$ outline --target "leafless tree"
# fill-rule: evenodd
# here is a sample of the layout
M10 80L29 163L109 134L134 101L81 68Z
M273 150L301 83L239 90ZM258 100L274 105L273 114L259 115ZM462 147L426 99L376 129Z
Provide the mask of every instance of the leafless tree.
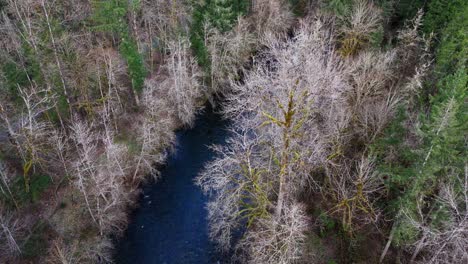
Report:
M255 31L261 39L265 35L269 35L282 36L291 26L294 20L292 12L287 8L288 4L285 0L255 0L253 2L251 18L253 21L252 23L255 27Z
M49 256L47 258L47 262L53 264L69 264L80 263L82 260L77 253L78 253L78 251L76 243L75 243L71 245L66 245L61 238L52 242L52 247L50 250Z
M277 248L285 245L272 244L274 239L264 234L270 234L276 228L270 224L300 233L305 225L304 218L297 216L298 222L291 223L289 217L299 194L306 186L310 188L316 185L310 175L311 169L325 161L328 150L326 141L319 138L323 135L325 139L330 132L322 124L319 114L341 96L348 87L341 77L342 69L337 56L330 52L333 43L321 37L328 34L320 20L305 22L298 31L296 37L285 42L272 36L264 42L268 49L260 56L252 71L247 72L242 83L234 83L225 108L225 114L233 120L235 129L233 137L229 140L227 148L216 147L220 157L207 165L206 170L198 177L198 182L207 193L212 192L214 196L208 207L211 226L211 236L215 238L224 249L229 248L233 230L238 227L240 219L247 219L247 239L240 243L252 248L261 247ZM288 263L293 261L301 250L299 242L285 239L288 249L281 252L268 251L273 260ZM302 236L294 235L299 241ZM261 261L252 259L253 263Z
M237 247L248 252L245 262L254 264L273 263L285 264L290 263L298 263L303 253L304 244L306 240L305 232L309 229L310 218L306 216L305 209L303 205L295 203L286 208L284 217L277 219L276 216L272 215L257 222L252 231L247 233L246 237L241 241Z
M342 220L343 229L352 234L358 226L374 223L379 219L379 210L374 204L377 195L381 192L383 185L380 181L377 173L374 168L373 162L368 158L363 156L357 164L352 164L345 162L334 168L333 171L328 171L330 178L330 185L327 192L332 193L332 198L338 202L329 212L331 215L338 214Z
M228 147L214 146L213 148L219 158L207 164L204 170L197 179L197 183L201 186L204 191L212 195L213 200L207 204L208 212L208 218L210 222L210 237L217 241L223 250L227 250L230 248L233 234L240 225L241 219L247 219L248 225L252 224L259 218L267 217L273 206L268 196L273 187L268 182L264 175L268 170L268 152L265 152L260 143L262 141L251 131L232 131L233 135L228 141Z
M37 29L38 25L34 19L33 13L35 8L39 9L40 7L38 1L30 0L18 0L20 1L12 0L7 0L8 7L20 24L21 28L19 35L34 49L37 54L38 50L38 42Z
M97 170L97 166L95 156L97 149L97 144L96 135L91 130L90 125L76 117L75 118L72 123L71 130L71 137L74 142L76 150L79 158L73 164L75 178L75 184L82 194L85 201L88 212L95 223L97 222L92 203L93 203L92 197L93 193L89 190L88 186L93 186L93 182L89 183L95 175Z
M382 18L381 11L372 1L364 0L356 0L352 2L352 9L348 11L342 16L337 17L340 24L340 32L342 35L340 51L341 55L345 57L356 54L361 50L368 45L372 34L379 30L383 30L382 25Z
M24 235L24 228L19 220L10 212L5 209L1 203L0 206L0 256L4 254L11 254L16 255L21 253L20 243L19 240L22 235Z
M195 115L200 108L199 103L203 95L202 90L201 79L202 75L197 63L190 53L190 45L188 39L179 39L179 40L168 43L168 48L170 53L164 66L167 70L168 76L161 85L163 89L167 89L168 99L176 106L175 110L179 119L183 124L191 126L195 118Z
M396 84L395 73L393 70L396 63L396 55L394 51L384 52L362 52L356 58L347 60L347 72L350 84L354 88L347 91L349 109L354 117L354 131L360 134L368 140L371 140L381 133L383 129L393 115L393 112L404 97L406 91L402 91L401 87Z
M88 211L100 230L101 235L108 235L111 231L116 232L122 231L126 223L125 209L129 201L124 184L125 178L129 165L126 156L128 151L125 146L114 143L113 136L108 130L106 136L92 131L94 127L84 121L75 119L72 125L73 137L79 157L74 163L75 183L82 194ZM98 148L98 144L103 144L104 153L100 152Z
M238 81L239 77L239 72L241 72L248 61L252 52L258 44L258 39L251 31L249 23L246 19L239 17L237 23L233 29L225 33L219 32L215 27L211 27L209 24L205 25L206 30L205 35L205 40L210 55L211 74L210 72L211 82L211 93L220 94L230 90L230 81Z
M45 138L44 142L44 147L46 150L43 156L44 165L40 167L42 172L50 176L52 181L57 184L57 190L65 180L69 179L72 174L71 164L72 156L72 149L70 143L70 139L65 131L60 128L55 128L51 125L47 131L48 137Z
M0 46L2 49L2 51L7 53L8 54L13 54L18 52L21 46L21 39L17 32L14 22L8 15L3 12L1 15L0 20L0 36L2 41L0 41Z
M429 215L422 209L422 205L418 203L418 215L412 216L404 211L403 213L411 225L421 232L419 238L411 247L413 254L411 260L414 261L419 257L418 263L465 263L468 259L468 254L466 250L468 245L468 167L466 165L464 175L455 176L455 182L449 183L444 183L438 196L438 202L433 210L445 210L447 219L440 225L434 225Z
M82 245L84 249L84 252L86 252L85 256L88 261L92 263L112 263L113 259L112 260L114 246L113 241L108 237L100 237L95 241L90 241L91 243L86 244Z
M55 53L55 61L56 65L52 66L47 64L47 60L43 59L43 53L40 48L40 33L42 20L44 16L50 27L50 21L45 2L41 0L40 1L30 0L7 0L8 5L7 7L14 16L15 20L19 25L17 29L17 35L21 36L22 41L23 41L32 48L33 53L39 65L39 69L45 82L45 90L52 90L54 86L51 79L52 79L50 72L55 72L55 67L62 69L57 53ZM50 101L50 105L55 107L63 129L65 127L60 112L57 105L57 97L55 97ZM65 95L69 94L65 83L63 71L61 69L59 74L62 80L62 88ZM53 49L57 52L57 44L52 35ZM67 103L70 103L70 97L66 96ZM35 85L28 76L31 86ZM36 11L38 10L45 11L45 14ZM49 34L52 34L50 30L52 29L49 27Z
M166 53L164 52L168 47L166 44L178 38L181 29L184 33L189 31L191 9L190 5L185 4L185 2L180 0L174 0L169 2L164 0L160 0L152 1L146 0L141 2L142 6L140 19L142 20L144 27L140 32L139 38L144 45L143 49L149 52L151 60L151 69L155 68L155 63L159 63L162 61L156 61L158 52Z
M4 162L0 162L0 190L3 194L5 197L9 197L13 202L14 203L16 208L19 209L19 206L11 190L10 186L12 183L13 179L12 174L10 169Z
M107 81L107 87L99 87L100 89L101 97L103 100L105 111L108 111L115 119L118 115L122 113L124 109L124 103L121 97L121 95L125 89L120 83L119 76L125 75L125 64L123 60L119 57L116 51L108 49L102 49L102 60L105 66L105 74ZM98 71L99 73L99 66Z
M329 213L343 219L343 225L348 230L378 221L379 212L373 204L381 195L382 185L374 168L371 153L365 148L361 150L351 149L357 137L368 145L381 133L393 116L398 104L404 102L414 90L415 78L420 78L420 73L414 73L413 84L408 84L408 79L412 74L397 76L399 51L393 50L387 52L365 51L351 57L340 56L335 50L336 36L340 33L334 31L328 18L318 15L301 21L294 37L288 40L273 34L265 34L262 40L265 49L254 58L253 69L246 72L241 83L232 82L224 112L234 123L235 131L226 148L215 147L220 157L207 165L205 171L198 177L198 182L207 193L212 192L214 198L208 205L212 236L224 249L229 248L233 232L238 226L240 219L247 219L248 226L246 236L251 238L250 242L242 238L240 243L253 248L268 243L266 236L259 235L274 227L261 225L269 219L279 225L287 221L286 211L297 202L298 194L307 189L318 190L333 203ZM354 28L363 34L375 29L379 21L378 14L369 14L373 9L363 2L358 4L361 14L355 14ZM319 167L325 168L326 178L325 183L319 183L309 175ZM280 258L274 260L292 262L289 256L287 261ZM259 255L256 249L250 255ZM361 17L367 15L377 16L369 18Z
M50 103L55 95L48 90L40 90L33 86L28 89L18 86L19 95L23 102L24 108L22 108L20 113L17 113L2 102L0 102L1 111L0 115L4 122L8 131L9 137L17 151L23 162L23 173L25 182L25 186L27 193L29 190L29 176L30 172L35 170L37 165L44 165L43 156L47 150L46 145L50 124L41 120L41 115L53 107ZM8 115L15 115L14 119Z
M59 57L57 44L52 30L51 23L49 16L47 0L41 0L41 5L44 12L44 16L45 16L49 34L54 54L55 62L58 69L61 82L64 95L66 101L69 107L71 106L70 98L68 89L66 84L65 81L64 75ZM71 107L70 110L71 112Z
M429 54L430 43L432 36L424 37L420 35L419 31L422 25L423 11L420 9L414 18L406 22L406 25L398 33L397 38L399 42L399 46L397 48L398 54L400 58L404 63L400 64L402 74L404 74L404 71L419 64L421 57L420 55L425 55ZM421 54L421 49L425 52Z
M170 148L175 139L174 129L176 125L173 119L174 114L174 108L165 100L161 96L162 92L155 80L147 80L142 95L142 105L144 108L144 113L138 127L138 133L137 140L140 148L139 153L136 157L136 166L133 175L133 181L137 182L138 176L149 173L156 177L157 175L154 165L165 160L167 148Z

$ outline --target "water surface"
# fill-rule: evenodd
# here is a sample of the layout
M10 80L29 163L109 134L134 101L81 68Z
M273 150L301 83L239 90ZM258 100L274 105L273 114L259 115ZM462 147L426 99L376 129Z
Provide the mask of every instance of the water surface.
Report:
M176 152L170 156L165 167L161 170L161 179L154 184L143 188L143 193L140 200L140 205L130 217L131 221L125 235L118 244L115 262L121 264L186 264L223 263L222 258L217 252L207 236L207 226L205 205L207 198L193 181L205 163L213 158L213 153L208 149L208 145L224 143L227 136L226 128L227 123L211 110L207 110L204 114L199 116L193 129L177 132Z

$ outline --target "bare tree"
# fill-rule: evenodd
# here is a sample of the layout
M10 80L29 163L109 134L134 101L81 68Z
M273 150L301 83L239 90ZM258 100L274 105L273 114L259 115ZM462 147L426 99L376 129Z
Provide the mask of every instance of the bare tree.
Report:
M211 76L211 92L219 95L228 92L230 89L230 81L239 81L239 74L248 61L252 52L258 44L258 40L251 31L249 23L246 19L239 17L237 23L233 29L225 33L222 33L214 27L210 26L209 24L205 25L205 40L209 52L211 69L210 78Z
M96 175L97 166L95 157L97 146L96 134L92 133L90 125L76 117L72 122L71 130L72 132L71 137L75 144L75 147L79 158L73 163L74 174L76 178L75 183L82 194L85 201L88 212L95 223L97 223L97 221L94 210L92 197L93 193L87 188L94 185L90 181Z
M137 139L139 146L139 152L136 158L136 166L133 175L133 182L138 182L138 176L149 173L156 177L158 173L153 166L165 160L167 148L170 148L175 139L174 129L176 125L173 120L174 112L173 106L168 105L168 102L159 96L163 94L156 83L156 80L147 80L145 83L145 88L142 94L142 105L144 108L144 113L138 127L138 134Z
M227 250L230 248L234 232L239 228L242 219L246 219L249 226L256 222L259 218L263 218L269 216L273 205L268 196L272 190L272 186L268 182L264 175L268 170L268 161L269 157L268 152L264 151L260 143L261 139L252 131L245 130L239 132L233 131L233 136L227 141L228 147L217 146L212 148L217 152L218 158L207 164L204 170L197 178L197 184L200 185L205 192L210 194L214 198L207 204L208 212L208 217L210 224L210 237L219 243L222 249Z
M235 128L226 148L216 147L219 157L208 165L197 181L205 191L213 194L213 199L208 205L212 236L224 250L229 248L233 233L243 218L247 221L247 232L240 244L248 248L258 249L261 245L269 245L267 233L274 224L279 228L288 221L288 210L298 201L298 194L305 190L320 190L325 197L334 203L328 212L343 219L343 227L352 233L353 228L378 222L380 213L373 204L381 196L382 185L374 168L372 156L368 149L353 148L356 138L369 145L381 133L391 119L398 104L405 101L414 90L414 77L408 85L408 79L412 74L397 76L400 68L396 66L400 57L398 49L385 52L360 52L357 56L347 57L339 56L335 49L335 36L340 33L331 28L329 18L318 15L301 21L294 37L286 40L280 36L265 34L262 40L265 49L255 57L252 70L245 73L241 83L232 82L224 110L226 116L233 120ZM364 34L375 28L379 21L378 14L370 14L373 9L362 2L358 6L363 14L356 14L354 29ZM326 180L319 182L310 176L318 167L325 168ZM275 262L292 262L293 254L285 253L286 260L268 252ZM259 254L257 249L248 254L253 263L269 261L253 259ZM301 252L300 243L291 243L298 246L290 252ZM376 16L368 18L362 17L367 15ZM416 71L415 78L421 78Z
M289 8L286 8L288 4L286 1L282 0L253 0L252 12L251 17L253 21L252 23L255 27L255 31L260 38L265 35L269 35L282 36L291 26L293 22L293 15Z
M124 71L126 70L124 61L122 59L115 50L107 49L101 49L102 56L99 57L104 64L105 68L105 75L107 82L107 87L99 87L100 89L101 97L106 108L109 113L114 117L116 117L124 111L124 100L121 98L123 93L126 89L121 83L120 77L127 73ZM98 66L98 73L101 73Z
M309 227L310 219L306 215L304 205L294 203L285 209L284 217L279 219L272 215L268 218L262 219L253 227L253 231L249 232L243 240L239 243L238 248L248 251L246 262L254 264L271 263L285 264L290 263L298 263L303 254L303 250L306 239L305 233Z
M169 97L168 99L174 104L176 108L175 110L179 119L184 124L191 126L193 123L195 115L200 107L199 102L202 96L202 86L200 82L202 75L197 63L190 53L190 45L188 39L181 39L169 43L168 47L170 54L168 57L164 66L168 72L168 76L161 85L162 85L162 89L166 89Z
M26 192L29 192L29 176L30 172L36 170L35 166L44 164L43 157L46 151L46 145L50 124L40 119L41 115L53 107L50 103L55 95L48 90L40 90L33 86L28 89L18 86L19 95L23 102L24 108L17 118L13 119L8 116L7 106L0 105L2 109L1 117L4 121L8 130L10 139L14 142L14 145L23 162L23 173Z
M82 260L77 253L78 253L78 251L76 243L75 243L71 245L66 245L61 238L52 242L53 245L51 249L49 255L47 259L47 262L53 264L69 264L80 263Z
M343 229L352 234L357 227L376 222L379 218L380 213L378 209L374 204L376 197L381 191L383 186L379 179L378 174L375 170L372 160L363 156L357 164L352 164L344 162L327 172L330 177L330 185L327 191L338 203L328 212L331 214L338 214L342 220Z
M36 12L34 11L42 9L46 11L46 19L49 23L50 27L50 22L44 1L26 0L7 0L8 7L12 14L14 14L15 20L18 21L19 25L17 33L25 43L31 47L36 60L38 62L41 75L44 78L46 90L50 90L54 88L48 69L47 60L44 61L40 47L40 40L41 16L40 12ZM57 103L57 97L53 97L49 104L54 107L55 109L62 127L65 128ZM64 93L67 94L65 83L62 81L62 88L64 89ZM35 85L29 76L28 77L31 86ZM60 72L61 80L63 80L63 72ZM60 62L56 60L56 64L60 67ZM54 38L54 49L56 52L55 40ZM66 97L67 102L69 103L69 97ZM49 27L49 34L51 34L50 29ZM58 56L54 56L57 60Z
M370 40L371 33L376 32L382 26L381 24L382 20L381 11L372 1L364 0L354 0L352 8L345 16L341 18L342 25L341 30L344 35L341 45L340 51L343 56L355 55L360 50L366 46Z
M114 143L112 132L105 129L106 134L102 135L92 131L92 125L82 121L75 119L72 125L73 137L79 157L74 163L75 183L82 194L86 204L87 209L92 218L99 228L101 235L106 235L112 232L121 232L126 223L125 209L129 202L128 195L124 185L125 178L128 174L127 169L130 166L126 157L128 151L125 146ZM98 146L102 142L104 149L103 155L99 150Z
M51 126L48 132L49 136L46 138L45 147L47 148L47 152L44 158L45 165L41 167L41 170L45 172L51 176L52 181L58 180L57 184L57 189L60 187L61 183L70 177L72 173L71 170L71 151L70 140L66 132L61 129L55 129Z
M11 254L16 255L21 253L20 243L18 239L22 236L24 229L20 223L19 219L15 218L13 214L4 209L2 204L0 204L0 251L0 255L7 254Z
M58 49L52 29L47 6L47 0L41 0L41 5L44 12L44 16L45 16L51 42L54 54L55 62L57 66L59 73L60 78L65 99L67 103L70 108L70 114L71 112L71 105L69 93L68 89L66 85L64 76L61 63L59 57L58 53Z
M163 52L169 47L166 44L179 37L180 29L184 32L189 32L190 19L191 9L190 5L186 5L183 0L175 0L168 2L164 0L160 0L152 1L146 0L141 2L142 6L141 11L141 19L145 28L140 31L139 39L141 39L142 43L146 43L144 49L148 51L151 59L151 69L155 69L156 63L161 63L155 60L159 58L158 52Z
M438 201L431 210L445 210L447 219L440 225L433 224L433 219L421 208L424 206L418 203L418 214L411 216L407 212L402 212L411 225L421 232L419 238L411 247L413 254L411 260L414 261L419 257L418 263L465 263L468 259L468 254L466 250L468 246L468 166L465 165L465 173L459 177L455 176L456 181L451 183L446 183L441 186L441 190L438 196Z
M2 49L2 51L8 54L13 54L18 52L21 46L21 39L17 32L14 22L8 15L2 12L0 19L0 36L2 41L0 41L0 46Z
M17 210L18 208L19 210L19 205L12 192L10 186L12 183L13 179L12 174L9 167L3 162L0 161L0 190L3 194L5 197L9 197L13 202Z
M332 46L331 41L324 41L321 37L328 34L321 21L307 21L299 29L295 38L287 41L271 37L264 42L268 49L258 57L258 61L251 72L247 72L242 83L232 83L233 92L227 98L228 102L225 107L225 114L233 120L235 129L234 135L228 142L229 147L225 148L216 147L220 157L206 166L206 170L200 175L197 181L207 193L213 192L213 200L208 205L211 228L211 236L217 240L224 249L229 248L233 232L244 218L247 222L247 233L240 243L247 248L257 248L270 247L269 252L255 260L255 256L250 256L252 263L259 263L264 256L271 255L271 260L286 264L294 261L301 249L301 236L306 221L300 216L302 211L295 207L299 193L306 187L310 188L316 185L310 175L311 169L325 161L327 153L327 143L320 140L321 136L327 137L329 132L320 120L319 113L342 95L347 88L346 82L340 78L342 69L337 56L329 51ZM275 244L272 232L275 228L298 232L293 236L299 240L285 238L285 245ZM299 222L291 222L289 217L293 212ZM286 251L275 252L278 248L287 247Z

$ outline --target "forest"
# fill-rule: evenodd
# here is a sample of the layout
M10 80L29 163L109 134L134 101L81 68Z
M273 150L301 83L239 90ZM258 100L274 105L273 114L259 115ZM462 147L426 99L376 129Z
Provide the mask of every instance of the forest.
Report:
M155 183L163 177L160 170L177 145L176 132L193 127L199 114L209 107L216 109L229 124L227 144L209 146L217 154L192 181L210 198L206 205L209 236L219 251L230 256L230 263L274 264L403 263L468 263L468 99L468 0L24 0L0 0L0 263L115 263L116 242L126 231L132 211L137 208L142 186Z

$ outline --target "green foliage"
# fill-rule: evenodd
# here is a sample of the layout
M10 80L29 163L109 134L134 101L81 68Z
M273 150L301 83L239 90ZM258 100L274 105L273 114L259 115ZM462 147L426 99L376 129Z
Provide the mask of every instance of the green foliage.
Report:
M91 19L93 23L93 29L97 31L108 32L120 33L128 31L128 26L125 17L127 13L128 2L124 0L110 0L106 1L94 1L93 4L93 14Z
M384 40L384 36L385 34L384 30L383 25L380 25L378 29L370 34L369 39L369 43L371 47L379 49Z
M35 82L36 84L41 85L44 83L44 78L41 73L40 64L36 55L33 49L26 41L22 41L22 55L24 59L24 65L25 69L31 80Z
M132 86L138 93L142 91L145 77L146 77L146 69L143 63L143 60L141 55L138 51L137 45L133 39L132 40L128 33L125 35L123 34L119 48L120 52L127 62L129 74L132 81Z
M138 142L136 138L132 136L130 136L126 133L121 133L115 137L114 142L114 143L119 144L126 145L128 148L129 154L134 155L139 154L141 150L141 146Z
M423 142L420 147L413 152L417 155L416 161L408 167L397 169L394 178L402 177L405 179L404 190L397 199L401 213L417 219L418 210L430 213L431 225L440 225L444 220L445 211L434 198L437 194L437 189L440 184L445 182L456 182L454 178L464 173L464 160L467 155L465 143L465 133L468 129L467 107L465 103L467 90L468 78L465 68L461 68L457 73L442 80L439 85L441 88L439 93L431 99L431 111L428 117L421 118L423 124L420 131ZM407 221L405 217L401 217L397 222L395 235L397 243L408 243L417 236L418 230Z
M47 251L47 236L51 229L49 225L42 221L40 221L34 225L32 233L28 238L28 239L23 245L21 250L22 256L29 259L41 256Z
M326 0L325 2L324 0L325 8L326 9L334 13L335 15L340 16L345 16L349 14L349 12L352 8L353 4L353 0Z
M193 20L190 35L191 46L197 59L199 65L204 66L205 71L209 72L209 56L207 48L204 42L204 30L203 26L204 20L204 7L201 5L197 5L194 9L193 16Z
M6 0L0 0L0 13L3 12L3 11L6 7L7 5Z
M5 86L0 87L3 89L6 89L7 94L15 101L19 100L18 90L18 86L24 86L29 84L27 73L22 69L13 61L9 61L2 65L2 70L5 81Z
M129 5L131 9L131 10L135 11L135 12L140 10L141 8L141 0L130 0Z
M379 172L383 175L385 185L389 192L390 197L399 196L406 185L411 181L413 173L411 166L416 161L416 155L406 143L406 139L408 132L405 123L407 121L406 110L403 106L400 106L395 118L389 125L384 132L384 135L375 142L371 147L371 152L376 158Z
M212 26L223 32L229 31L234 24L239 14L243 13L245 7L247 7L242 4L246 2L244 1L220 0L212 0L207 2L205 17L204 16L205 20L209 22Z
M210 73L210 66L209 53L205 44L205 30L204 26L206 22L211 26L222 32L229 31L236 22L238 17L247 13L250 2L249 0L208 0L194 5L193 20L190 32L190 37L191 45L199 65L203 67L206 73Z
M43 192L49 187L52 182L50 177L46 175L33 175L30 177L29 188L29 192L26 192L25 188L24 177L19 176L15 179L10 187L12 193L14 197L13 198L18 202L19 206L25 205L31 202L35 202L39 200ZM6 194L0 193L0 199L4 201L13 208L14 202L10 196Z
M113 33L117 34L120 38L119 51L127 63L128 70L132 83L133 89L138 93L142 91L144 82L147 72L141 55L138 51L137 45L135 41L129 33L129 28L126 19L128 9L136 10L140 8L140 1L136 0L131 1L129 7L129 2L125 0L112 0L108 1L104 1L94 2L94 12L92 17L92 21L94 25L94 30Z
M307 5L309 4L309 0L288 0L294 15L298 17L302 17L306 15L307 11Z
M459 8L450 13L452 19L450 19L446 27L440 31L440 42L439 47L436 53L436 63L435 70L438 78L445 76L445 75L454 73L459 67L467 67L468 47L468 2L465 2L464 7L459 6ZM436 18L430 11L425 25L427 29L438 30L432 26L433 21L437 21L441 18Z
M419 9L424 8L425 3L426 5L427 0L400 0L398 1L393 1L395 2L394 9L394 17L396 22L401 26L404 22L413 18L417 13ZM391 1L387 0L385 1L389 2Z
M326 214L328 213L322 212L318 217L318 218L320 225L320 237L325 237L329 235L329 232L333 231L338 226L335 220L331 217Z
M356 0L324 0L324 8L329 11L333 12L336 16L345 16L349 15ZM394 0L373 0L375 1L370 1L381 9L384 17L390 17L394 11ZM295 2L299 2L302 0L289 0Z
M437 81L435 87L437 92L430 99L427 106L422 105L419 121L421 125L416 129L416 135L410 132L410 128L403 108L401 108L396 117L380 139L375 142L371 149L376 158L378 169L384 177L388 195L385 209L396 218L395 225L395 243L400 244L407 244L412 242L419 236L419 230L408 221L408 216L421 221L419 211L424 213L428 225L436 228L442 225L447 218L447 211L436 198L441 184L457 182L457 178L464 173L464 165L466 154L465 133L468 129L468 125L466 98L468 79L466 68L467 46L466 30L467 26L467 5L460 9L460 1L454 1L449 4L441 6L445 1L434 0L430 2L424 24L424 30L434 31L439 35L440 41L436 49L435 72L433 76ZM411 135L411 147L407 142ZM409 6L415 7L417 1ZM459 6L455 11L454 6Z
M427 33L433 32L438 33L445 29L452 19L456 17L459 19L467 16L466 11L466 7L468 6L468 2L464 0L431 0L428 5L426 14L424 20L424 31ZM459 21L461 27L463 22L466 26L466 21ZM464 13L460 17L460 12Z

